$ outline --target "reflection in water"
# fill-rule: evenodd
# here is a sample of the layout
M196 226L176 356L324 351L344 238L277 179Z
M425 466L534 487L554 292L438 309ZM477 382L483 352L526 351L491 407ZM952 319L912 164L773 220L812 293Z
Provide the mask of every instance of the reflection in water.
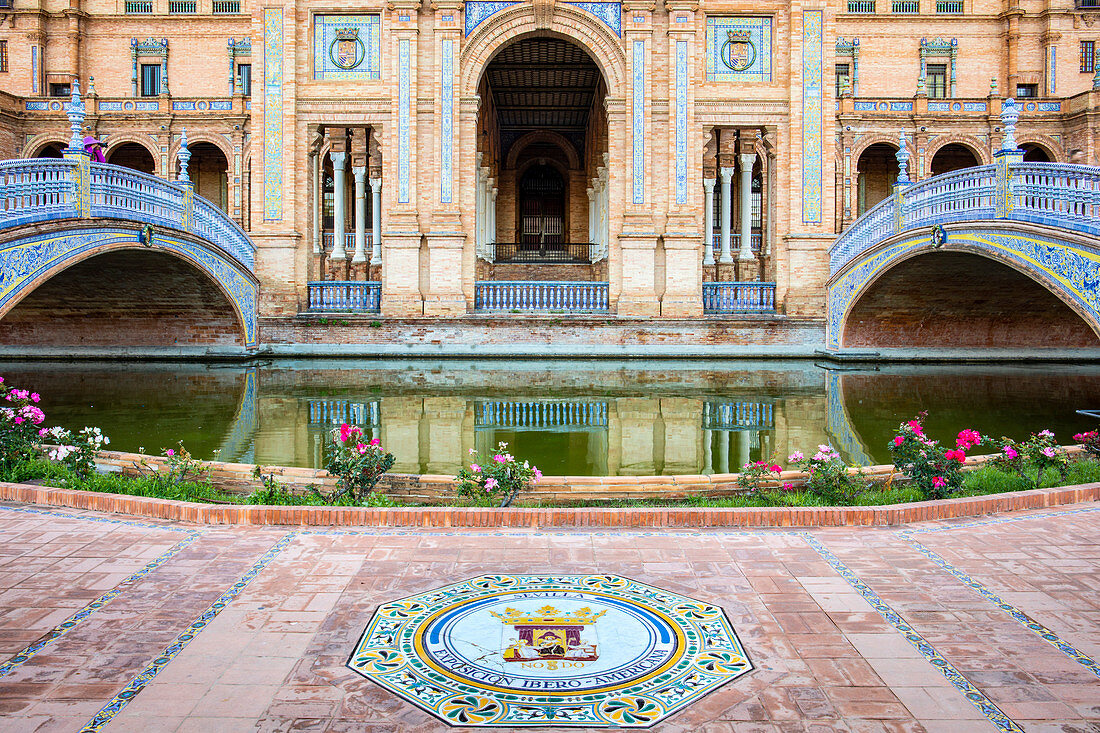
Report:
M157 452L182 440L196 456L248 463L319 466L328 432L341 422L357 423L396 455L396 472L455 474L473 448L485 455L505 441L514 455L538 465L546 474L617 475L722 473L735 471L746 462L764 459L784 463L787 453L831 442L849 459L863 463L888 461L886 445L897 423L927 409L930 434L949 440L962 427L1017 437L1050 427L1066 442L1074 431L1093 426L1074 410L1100 406L1100 368L1068 366L1014 367L1003 366L887 367L850 371L822 368L806 361L700 362L479 362L381 361L368 364L326 361L282 361L260 366L136 364L9 364L0 371L9 383L40 391L49 422L77 428L86 424L101 426L118 449Z

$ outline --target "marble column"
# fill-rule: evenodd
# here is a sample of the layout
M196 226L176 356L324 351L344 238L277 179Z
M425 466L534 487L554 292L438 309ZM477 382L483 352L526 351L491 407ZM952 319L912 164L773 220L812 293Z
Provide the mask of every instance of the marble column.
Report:
M741 167L740 188L740 248L738 260L751 260L755 259L751 246L751 222L752 218L751 199L752 172L756 157L755 153L749 153L738 156Z
M733 167L721 167L720 171L721 181L721 249L719 262L725 264L732 263L730 227L731 211L731 181L734 171Z
M347 155L343 152L329 152L333 163L334 175L334 228L333 235L334 245L331 255L332 259L341 260L346 259L345 240L346 223L345 219L346 193L345 167Z
M713 265L715 262L713 252L713 205L714 187L717 179L712 178L703 178L704 194L704 224L703 235L704 257L703 261L704 265Z
M372 253L370 265L380 265L382 261L381 234L381 206L382 178L370 178L370 184L372 195L372 227L371 231Z
M313 253L318 254L323 251L321 228L321 176L320 155L318 151L311 151L309 154L311 175L312 200L311 204L312 214L312 243Z
M354 253L351 263L358 264L366 262L365 247L366 217L366 177L367 169L366 165L353 166L355 193L355 218L354 241Z

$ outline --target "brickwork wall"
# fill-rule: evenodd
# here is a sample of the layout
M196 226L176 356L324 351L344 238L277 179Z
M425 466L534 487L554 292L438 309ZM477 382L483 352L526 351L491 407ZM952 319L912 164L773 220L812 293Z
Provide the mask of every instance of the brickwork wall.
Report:
M853 308L846 325L843 344L850 347L1039 348L1078 347L1097 347L1098 338L1081 318L1046 289L1011 268L980 256L962 253L934 253L901 263L881 277Z
M188 264L163 254L134 251L127 251L97 256L76 264L47 281L14 307L0 322L0 344L28 346L106 346L237 345L242 343L238 321L227 299L207 277Z

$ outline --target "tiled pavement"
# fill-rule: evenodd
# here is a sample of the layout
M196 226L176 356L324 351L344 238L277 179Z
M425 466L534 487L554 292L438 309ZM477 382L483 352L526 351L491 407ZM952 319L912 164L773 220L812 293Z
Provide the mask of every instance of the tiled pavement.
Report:
M853 528L800 531L550 531L422 532L399 530L282 531L269 528L196 527L88 513L0 506L0 730L213 731L264 730L441 731L449 727L343 666L377 604L485 573L612 573L723 606L757 668L654 727L661 731L1100 731L1100 504L1061 509L901 528ZM76 624L54 630L76 613Z

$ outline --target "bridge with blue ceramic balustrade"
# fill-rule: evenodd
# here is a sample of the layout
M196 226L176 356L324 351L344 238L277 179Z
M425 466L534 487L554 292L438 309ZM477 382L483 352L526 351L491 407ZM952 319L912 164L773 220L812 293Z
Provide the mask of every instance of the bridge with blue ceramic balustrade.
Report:
M26 296L55 275L93 256L124 250L150 251L181 259L204 274L222 291L239 321L241 343L248 348L258 345L257 322L258 282L254 274L255 247L241 227L210 201L196 195L188 177L186 131L182 140L180 179L172 182L115 165L93 162L85 151L81 140L84 112L77 87L68 109L73 137L63 159L20 159L0 162L0 320Z
M995 164L966 168L910 184L906 172L908 156L903 132L898 156L900 175L891 195L862 216L837 239L829 251L830 277L827 288L827 349L837 351L869 344L850 344L849 320L856 306L886 274L903 264L933 253L955 253L979 256L1005 265L1046 289L1083 320L1095 335L1100 333L1100 167L1022 161L1023 151L1016 149L1014 137L1017 108L1007 99L1002 117L1006 132L1004 148L995 155ZM934 310L934 294L941 283L925 281L930 309ZM981 281L971 283L975 300L986 297ZM889 307L880 309L878 316L889 317ZM888 295L879 293L879 302L886 302Z

